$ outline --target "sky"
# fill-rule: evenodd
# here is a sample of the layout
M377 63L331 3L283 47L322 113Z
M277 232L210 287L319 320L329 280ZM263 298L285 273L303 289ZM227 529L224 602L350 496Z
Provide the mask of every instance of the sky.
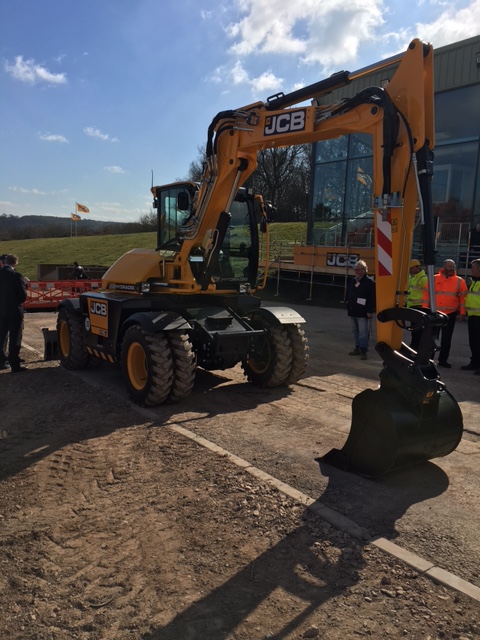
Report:
M430 43L436 48L480 34L480 0L224 0L120 0L2 0L0 16L0 214L70 217L77 201L89 208L92 220L132 222L151 210L150 182L160 185L187 178L190 163L199 158L199 148L206 143L208 125L219 111L242 107L282 91L286 93L323 79L342 69L352 72L405 50L415 36Z

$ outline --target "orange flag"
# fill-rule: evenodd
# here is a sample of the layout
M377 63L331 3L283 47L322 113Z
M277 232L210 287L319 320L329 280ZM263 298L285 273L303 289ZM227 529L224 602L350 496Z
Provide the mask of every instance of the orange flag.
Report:
M79 212L85 213L89 213L89 208L84 205L77 203L76 204L76 211Z

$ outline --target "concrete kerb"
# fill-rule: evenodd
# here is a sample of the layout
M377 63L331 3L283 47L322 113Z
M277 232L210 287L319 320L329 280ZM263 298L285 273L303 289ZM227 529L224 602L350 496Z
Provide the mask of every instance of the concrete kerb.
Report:
M281 492L298 502L336 528L394 557L398 560L408 565L420 573L436 582L463 594L480 603L480 588L439 567L419 556L404 549L384 538L372 538L369 532L338 512L263 471L252 465L247 461L183 427L170 424L169 429L196 442L207 449L228 459L256 478L276 488Z

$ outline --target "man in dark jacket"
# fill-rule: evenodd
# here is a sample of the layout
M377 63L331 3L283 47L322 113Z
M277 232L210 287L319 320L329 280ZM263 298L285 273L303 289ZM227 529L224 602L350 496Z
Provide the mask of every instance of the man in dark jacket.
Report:
M0 352L0 369L6 369L7 354L5 354L4 347L8 335L9 340L8 355L8 361L13 373L26 371L27 367L21 366L21 360L19 355L22 341L24 312L23 305L27 297L25 280L21 274L15 271L18 262L17 255L7 255L4 262L4 266L0 271L0 344L2 348Z
M77 262L76 261L72 264L74 264L74 268L70 275L70 277L76 279L74 280L83 279L88 279L87 275L84 268Z
M361 360L366 360L368 351L370 332L370 324L375 312L375 285L373 280L367 275L368 271L367 265L363 260L359 260L354 267L355 277L348 282L345 301L347 308L348 315L351 319L351 323L355 344L355 348L349 355L359 355Z

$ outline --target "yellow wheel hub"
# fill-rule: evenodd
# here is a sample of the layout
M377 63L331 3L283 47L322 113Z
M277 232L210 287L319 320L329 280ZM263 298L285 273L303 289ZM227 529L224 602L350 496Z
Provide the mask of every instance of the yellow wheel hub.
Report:
M138 391L140 391L144 388L147 381L148 372L146 360L146 355L142 345L137 342L134 342L129 346L127 356L127 371L129 380L132 386Z

